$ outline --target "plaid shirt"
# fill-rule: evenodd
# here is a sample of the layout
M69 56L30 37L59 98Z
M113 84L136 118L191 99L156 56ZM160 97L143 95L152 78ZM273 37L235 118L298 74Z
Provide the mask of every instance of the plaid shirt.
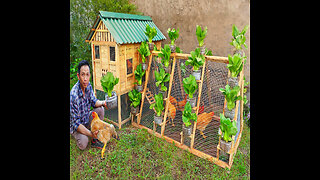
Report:
M70 134L71 134L76 131L77 131L77 129L80 124L87 125L89 122L89 117L90 107L94 107L97 100L98 100L94 95L92 87L90 83L90 81L85 91L85 95L84 97L83 92L80 87L80 82L78 81L73 87L70 92Z

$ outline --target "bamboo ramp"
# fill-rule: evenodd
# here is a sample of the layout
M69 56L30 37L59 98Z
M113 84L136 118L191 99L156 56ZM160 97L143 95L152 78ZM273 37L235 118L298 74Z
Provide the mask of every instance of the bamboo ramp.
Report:
M150 88L146 88L146 97L150 105L151 104L155 102L154 96L149 89Z

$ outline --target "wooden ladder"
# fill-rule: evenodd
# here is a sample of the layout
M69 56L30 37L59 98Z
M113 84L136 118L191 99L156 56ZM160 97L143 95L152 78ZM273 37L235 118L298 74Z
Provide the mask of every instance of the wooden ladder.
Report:
M146 90L146 97L150 105L151 104L155 102L154 96L149 89L148 87Z

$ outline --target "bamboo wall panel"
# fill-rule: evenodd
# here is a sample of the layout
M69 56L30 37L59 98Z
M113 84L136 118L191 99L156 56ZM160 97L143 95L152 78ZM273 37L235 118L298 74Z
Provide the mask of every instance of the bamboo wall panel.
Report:
M96 30L92 40L95 41L115 42L114 38L112 37L110 32L103 23L100 22Z

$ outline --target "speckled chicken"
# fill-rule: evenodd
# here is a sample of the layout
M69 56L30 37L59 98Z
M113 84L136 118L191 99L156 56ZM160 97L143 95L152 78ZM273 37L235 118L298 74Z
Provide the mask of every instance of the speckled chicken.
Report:
M93 118L91 122L91 131L94 132L98 130L99 131L97 135L98 140L102 142L104 145L104 146L101 152L101 157L102 159L105 151L106 144L110 141L111 137L118 139L118 136L113 125L111 124L109 124L99 119L99 117L97 113L96 112L92 112L92 116Z

